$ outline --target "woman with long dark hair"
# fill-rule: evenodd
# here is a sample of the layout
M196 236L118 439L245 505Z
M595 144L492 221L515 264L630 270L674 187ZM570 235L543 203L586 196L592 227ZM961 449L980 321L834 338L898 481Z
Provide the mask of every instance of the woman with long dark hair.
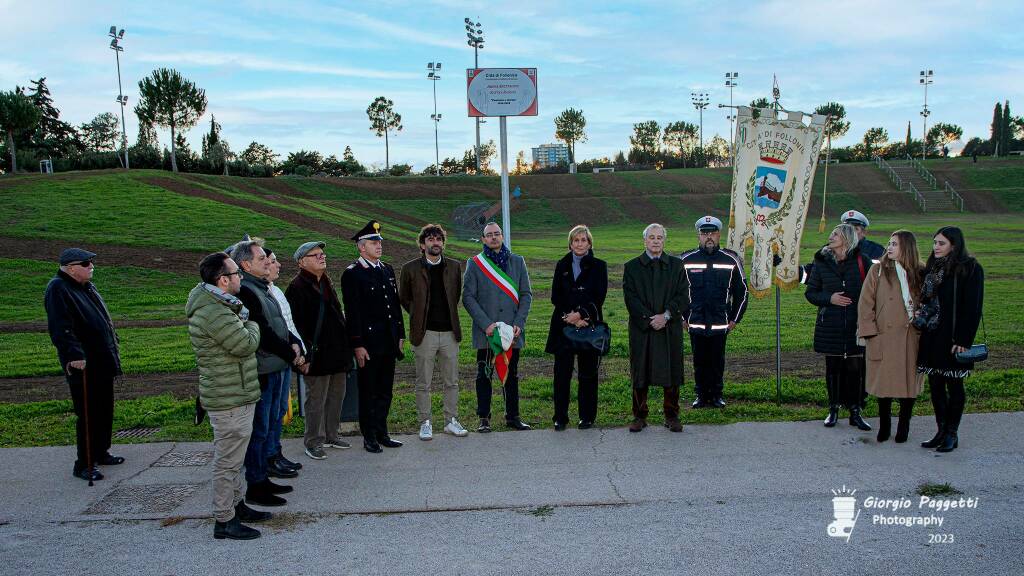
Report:
M832 231L827 245L815 254L813 267L808 279L805 297L811 303L819 307L816 319L814 338L814 351L826 356L826 383L830 411L824 422L825 427L835 427L841 404L849 409L849 424L867 432L872 428L861 417L862 385L862 359L865 349L856 343L857 319L857 306L863 282L872 262L859 251L856 231L850 224L841 224Z
M579 429L588 429L594 425L597 413L599 356L596 350L581 351L573 350L564 334L564 327L571 326L581 328L603 319L602 310L608 287L607 264L593 255L593 236L586 225L576 225L568 235L569 252L556 264L552 284L551 299L553 308L545 351L554 355L553 397L554 401L554 427L557 432L567 428L571 381L575 361L578 365L578 379Z
M922 387L922 377L917 371L917 359L920 333L912 324L915 308L920 299L923 266L920 261L915 237L910 231L898 230L891 235L886 251L878 263L872 266L865 277L858 305L858 335L865 339L866 373L866 391L877 398L879 409L878 442L885 442L891 435L891 410L894 397L899 403L899 416L895 442L902 443L907 441L914 403Z
M969 376L974 367L972 362L959 362L955 354L968 350L973 344L981 317L984 294L984 272L982 267L967 250L963 233L958 227L948 226L939 229L933 238L933 249L926 265L920 304L915 313L914 323L922 330L917 361L918 371L927 374L938 430L932 439L921 444L924 448L935 448L940 452L949 452L958 447L958 431L965 404L964 378Z

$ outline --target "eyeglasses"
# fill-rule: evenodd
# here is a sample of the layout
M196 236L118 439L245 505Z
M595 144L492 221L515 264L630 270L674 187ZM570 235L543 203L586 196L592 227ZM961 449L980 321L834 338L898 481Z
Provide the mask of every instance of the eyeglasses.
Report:
M238 275L240 275L240 270L235 270L237 271L222 274L219 276L224 277L228 277Z
M69 266L80 266L84 268L87 268L94 265L94 261L90 260L86 261L85 261L73 263L69 264Z
M322 258L326 258L326 254L322 252L318 253L316 253L306 254L306 255L302 257L304 258L310 257L319 259Z

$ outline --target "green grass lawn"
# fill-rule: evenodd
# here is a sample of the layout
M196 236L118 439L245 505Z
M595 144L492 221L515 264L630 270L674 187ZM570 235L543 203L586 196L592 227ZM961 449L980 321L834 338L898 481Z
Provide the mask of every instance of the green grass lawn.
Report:
M721 410L682 410L681 419L685 424L727 424L744 421L804 421L822 418L828 406L823 380L785 378L783 382L783 402L777 405L774 379L760 379L742 384L726 383L727 407ZM23 404L0 404L0 447L74 444L74 417L70 401L49 401ZM116 402L113 428L117 430L139 426L160 428L159 432L143 441L211 441L212 432L207 422L197 427L192 424L193 402L164 395ZM978 373L967 380L967 411L972 412L1017 411L1023 409L1024 370L1005 370ZM624 426L631 418L631 389L626 375L615 375L601 380L597 421L599 426ZM520 383L520 408L523 419L542 428L552 428L552 391L549 378L531 376ZM393 433L415 434L419 425L413 393L404 392L395 394L388 426ZM916 419L912 426L931 430L935 422L925 415L932 414L927 389L921 395L915 408ZM460 396L459 409L462 423L469 428L475 427L475 396L464 390ZM651 393L651 425L661 425L659 390ZM297 416L284 430L285 437L301 437L303 429L303 419ZM504 411L501 395L496 392L492 409L496 415ZM440 394L433 394L433 413L441 415ZM576 422L575 387L570 406L570 418ZM877 417L877 407L870 401L864 415ZM500 417L493 420L496 431L505 429ZM140 440L116 440L121 443L132 443Z

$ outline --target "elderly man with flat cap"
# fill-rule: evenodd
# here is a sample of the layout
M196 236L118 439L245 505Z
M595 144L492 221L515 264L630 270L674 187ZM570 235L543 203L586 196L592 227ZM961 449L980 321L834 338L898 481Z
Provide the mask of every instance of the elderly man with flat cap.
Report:
M59 255L59 271L47 286L44 298L48 321L48 330L70 389L76 416L77 459L73 468L73 476L90 481L104 478L95 465L116 465L124 462L124 458L110 454L114 403L113 396L113 380L122 373L119 355L119 341L105 303L91 280L95 269L94 262L96 254L80 248L68 248Z
M311 241L303 244L295 251L294 256L300 271L291 281L285 293L289 303L297 329L307 346L307 366L305 374L306 392L304 405L305 421L304 445L307 456L319 460L326 459L325 448L349 449L349 444L337 436L337 431L346 392L346 377L352 366L352 352L349 346L345 316L336 290L327 273L326 243L322 241Z
M382 447L399 448L403 443L390 437L387 428L387 420L391 405L396 362L404 357L402 350L405 336L404 321L399 298L397 282L393 267L381 261L382 247L381 224L371 221L351 238L356 242L360 257L347 267L341 277L343 299L350 346L353 350L358 368L359 425L364 439L364 448L370 453L381 453Z
M695 226L698 236L698 248L682 254L681 258L690 288L690 308L684 320L684 327L689 333L694 361L695 399L692 408L712 407L721 408L725 406L723 396L726 338L741 320L747 305L747 290L742 264L737 254L720 246L721 220L708 214L697 220Z

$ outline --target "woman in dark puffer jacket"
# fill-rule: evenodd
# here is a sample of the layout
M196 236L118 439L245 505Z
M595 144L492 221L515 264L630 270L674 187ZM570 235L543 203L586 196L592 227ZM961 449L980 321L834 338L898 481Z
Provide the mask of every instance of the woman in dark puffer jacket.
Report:
M938 430L934 438L921 444L924 448L935 448L940 452L949 452L958 447L958 430L965 403L964 378L970 375L974 365L957 361L955 354L969 349L973 344L981 317L984 292L984 272L980 264L967 251L962 231L956 227L943 227L933 237L933 251L927 262L920 306L915 313L915 325L922 330L917 360L918 371L927 374Z
M849 424L865 431L872 430L860 415L863 380L862 376L864 348L857 345L857 304L865 275L872 264L871 260L861 254L857 247L858 238L855 229L847 224L841 224L832 231L827 245L815 254L814 265L807 283L805 296L809 302L819 307L815 324L814 351L826 355L826 382L830 411L824 423L827 428L836 425L840 403L849 408Z

